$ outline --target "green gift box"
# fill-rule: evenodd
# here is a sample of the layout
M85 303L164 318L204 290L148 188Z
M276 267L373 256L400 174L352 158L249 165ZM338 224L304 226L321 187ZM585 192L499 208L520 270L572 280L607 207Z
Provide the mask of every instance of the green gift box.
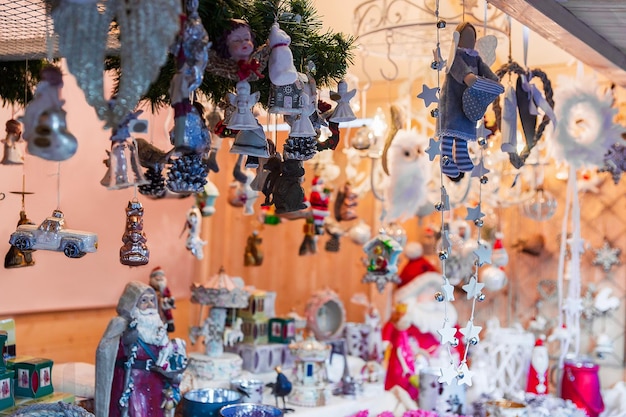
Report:
M15 374L15 395L24 397L39 398L53 393L52 376L52 368L53 364L52 360L43 358L33 358L13 363Z
M0 411L11 407L14 405L14 371L4 369L6 370L0 370Z

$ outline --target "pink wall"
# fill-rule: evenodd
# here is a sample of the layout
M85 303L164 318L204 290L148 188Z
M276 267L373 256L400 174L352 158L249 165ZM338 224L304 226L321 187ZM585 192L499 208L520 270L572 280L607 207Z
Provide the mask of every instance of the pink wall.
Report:
M23 173L26 179L26 189L36 194L26 197L26 212L31 220L38 224L57 207L57 196L61 196L59 207L64 213L69 228L98 233L99 241L98 253L89 253L80 259L68 259L61 252L39 251L34 253L35 266L15 269L0 268L0 314L75 309L115 305L127 281L136 280L147 282L150 271L160 265L168 275L170 287L176 297L188 297L195 265L200 262L185 249L185 235L181 236L187 211L193 203L193 198L170 200L152 200L138 193L137 197L144 207L144 228L151 253L149 265L130 268L119 263L119 253L126 221L125 210L128 203L135 195L133 188L111 191L99 184L106 170L103 161L110 146L109 131L104 130L93 109L87 105L81 90L77 87L73 76L64 67L65 85L61 96L66 100L67 128L77 137L79 144L77 154L60 164L60 187L58 191L56 174L59 164L26 154L25 166L0 165L0 191L7 195L0 203L0 252L2 261L10 246L7 241L17 225L21 203L20 196L8 192L21 190ZM166 115L153 116L147 111L143 114L150 122L151 132L144 136L161 149L170 149L171 145L165 135ZM4 138L4 123L12 117L12 108L0 108L0 136ZM22 115L24 110L15 108L15 117Z

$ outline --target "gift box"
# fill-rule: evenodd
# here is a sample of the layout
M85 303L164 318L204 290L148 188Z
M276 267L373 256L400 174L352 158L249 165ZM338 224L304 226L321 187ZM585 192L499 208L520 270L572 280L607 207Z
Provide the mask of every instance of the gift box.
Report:
M0 411L11 407L14 405L14 371L4 369L6 370L0 370Z
M280 343L287 344L294 340L296 331L295 326L295 319L291 318L284 318L274 317L269 320L269 343Z
M13 363L15 375L15 395L24 397L39 398L53 393L52 376L52 369L53 363L50 359L40 358L35 358Z

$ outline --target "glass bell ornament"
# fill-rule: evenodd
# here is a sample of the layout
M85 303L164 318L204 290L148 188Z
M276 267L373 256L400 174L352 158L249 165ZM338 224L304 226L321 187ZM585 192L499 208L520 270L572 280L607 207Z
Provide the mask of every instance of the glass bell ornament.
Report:
M374 143L376 139L373 130L368 127L364 125L357 130L355 134L350 140L350 146L358 150L366 150L370 148Z
M399 224L394 222L390 222L384 229L385 233L389 236L393 238L403 247L407 244L407 237L406 230Z
M136 142L131 138L120 141L112 141L111 148L108 161L104 161L108 169L100 183L110 190L115 190L144 185L149 183L142 171L138 155Z
M557 207L557 199L550 193L542 188L538 188L534 196L533 196L523 204L523 214L529 218L538 221L544 221L550 219L555 214Z
M37 124L34 129L34 136L28 140L27 150L32 155L37 156L43 159L54 161L63 161L68 159L76 153L77 147L77 139L67 130L66 121L66 112L62 110L49 110L42 113L39 117Z
M522 205L522 213L526 216L537 221L544 221L550 219L555 214L557 206L557 200L552 194L544 189L544 172L543 165L534 165L535 194Z

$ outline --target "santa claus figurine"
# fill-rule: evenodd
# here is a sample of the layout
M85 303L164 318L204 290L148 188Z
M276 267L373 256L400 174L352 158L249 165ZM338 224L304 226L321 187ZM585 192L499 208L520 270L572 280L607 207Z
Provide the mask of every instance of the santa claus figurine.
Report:
M418 242L408 242L403 251L409 262L404 266L399 275L401 281L398 285L399 288L407 284L416 277L426 272L437 271L437 269L430 263L428 259L423 256L423 246Z
M150 285L156 292L158 300L158 309L162 320L167 327L167 332L173 332L175 328L172 310L175 308L175 301L167 284L167 278L164 272L160 266L154 268L150 274Z
M312 181L312 190L309 199L315 230L315 234L322 235L324 232L323 226L325 218L329 216L330 190L324 186L324 182L322 178L318 176L315 176Z
M544 344L543 338L538 338L532 351L531 362L528 375L526 392L538 394L548 394L548 381L549 356L547 348Z

